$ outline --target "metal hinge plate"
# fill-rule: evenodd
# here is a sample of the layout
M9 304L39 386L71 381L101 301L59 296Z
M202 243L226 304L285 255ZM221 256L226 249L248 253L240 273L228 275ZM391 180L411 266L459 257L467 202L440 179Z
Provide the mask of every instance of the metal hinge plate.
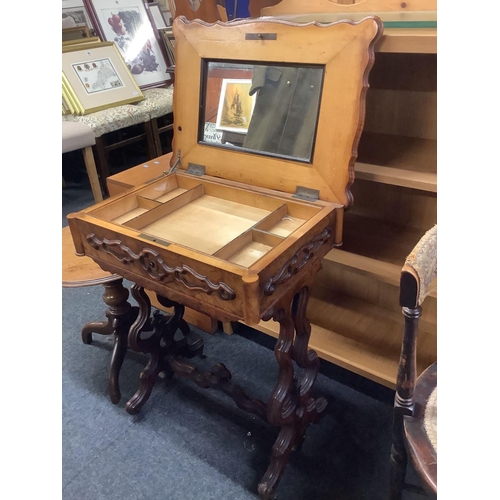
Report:
M319 190L309 188L301 186L297 186L295 194L292 196L295 198L301 199L307 201L316 202L319 198Z
M188 163L188 166L187 173L193 175L200 176L205 175L206 171L206 167L205 166L191 163Z

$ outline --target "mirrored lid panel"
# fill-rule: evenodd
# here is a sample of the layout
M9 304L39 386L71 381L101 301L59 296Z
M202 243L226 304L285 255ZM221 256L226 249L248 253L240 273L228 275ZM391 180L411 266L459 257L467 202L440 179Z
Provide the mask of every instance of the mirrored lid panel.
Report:
M312 160L314 141L317 128L320 100L324 71L324 67L300 65L232 63L221 61L204 61L201 95L202 103L200 116L199 141L213 146L231 148L266 155L293 159L308 162Z
M261 189L277 190L295 196L297 192L316 192L319 200L350 206L352 199L349 188L354 179L354 167L364 119L368 75L374 61L374 46L382 31L382 23L377 17L369 17L359 22L342 21L330 24L309 23L297 24L284 21L258 18L211 24L176 17L173 28L176 44L176 60L174 94L174 128L172 168L203 173L207 175Z

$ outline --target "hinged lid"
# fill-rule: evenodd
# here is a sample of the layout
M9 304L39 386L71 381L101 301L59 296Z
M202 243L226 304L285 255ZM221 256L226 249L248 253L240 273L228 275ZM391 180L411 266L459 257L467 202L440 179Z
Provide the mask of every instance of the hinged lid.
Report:
M374 45L382 31L382 22L376 17L368 17L358 22L342 21L329 24L310 23L298 24L270 19L249 19L208 25L200 21L189 22L182 16L174 20L174 34L176 41L176 59L174 101L174 133L173 150L182 152L176 169L187 169L190 164L203 165L208 175L294 194L297 186L318 192L319 199L349 206L352 199L349 188L354 179L354 165L363 124L368 76L374 60ZM177 160L172 156L171 165Z

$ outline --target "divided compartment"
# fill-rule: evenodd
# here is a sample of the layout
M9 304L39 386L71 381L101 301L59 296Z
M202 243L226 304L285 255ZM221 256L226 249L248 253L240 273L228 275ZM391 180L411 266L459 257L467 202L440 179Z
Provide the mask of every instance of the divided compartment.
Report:
M282 205L252 227L252 229L244 233L217 251L214 256L244 267L250 267L262 257L279 244L289 235L304 223L307 220L289 215L289 207L285 204ZM318 211L314 208L304 206L299 208L302 216L311 216ZM306 209L306 213L301 212ZM313 213L308 213L310 209Z
M158 181L152 183L141 190L139 195L137 192L119 198L116 202L108 204L91 212L93 216L111 222L122 225L126 225L126 223L159 206L163 203L174 198L188 190L179 186L178 185L176 176L170 176Z
M259 195L235 188L193 178L173 175L155 181L139 190L91 212L94 216L140 232L154 241L167 245L173 243L234 263L243 267L249 267L275 247L322 209L300 201L284 200L271 195Z
M284 238L267 232L255 229L251 229L229 243L214 254L214 256L219 258L247 268L254 264L254 263L284 240Z

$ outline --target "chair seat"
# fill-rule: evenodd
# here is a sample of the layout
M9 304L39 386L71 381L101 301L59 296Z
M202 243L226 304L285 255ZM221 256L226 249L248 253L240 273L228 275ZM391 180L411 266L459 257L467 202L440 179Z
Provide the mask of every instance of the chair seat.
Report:
M62 116L64 121L82 123L90 127L94 133L96 137L100 137L105 134L118 130L149 121L150 117L148 110L132 104L126 104L83 115L82 116L70 114Z
M86 124L78 122L62 121L62 153L65 153L85 148L95 144L95 135L91 128Z
M173 86L166 88L156 88L144 90L143 93L145 99L136 104L138 108L146 110L149 114L151 119L158 118L173 112Z
M404 417L404 428L407 441L408 453L414 466L423 480L425 488L429 493L436 494L437 490L437 378L437 363L434 363L423 372L417 379L413 398L415 404L413 417Z

